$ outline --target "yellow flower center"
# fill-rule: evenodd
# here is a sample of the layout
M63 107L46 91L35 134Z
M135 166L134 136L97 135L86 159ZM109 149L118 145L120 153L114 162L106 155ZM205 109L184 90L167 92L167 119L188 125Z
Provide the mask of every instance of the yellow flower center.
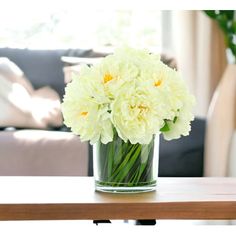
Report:
M110 74L106 73L108 74L105 74L103 78L103 82L104 84L112 80L113 78Z
M141 110L145 110L149 108L148 107L141 105L140 105L137 107Z
M89 113L86 111L84 111L80 113L81 116L85 116Z
M141 113L143 110L148 110L148 107L143 105L137 105L139 106L135 105L135 106L130 105L131 110L132 109L137 108L140 110Z
M156 81L155 81L154 85L155 87L159 87L162 83L162 80L158 80Z

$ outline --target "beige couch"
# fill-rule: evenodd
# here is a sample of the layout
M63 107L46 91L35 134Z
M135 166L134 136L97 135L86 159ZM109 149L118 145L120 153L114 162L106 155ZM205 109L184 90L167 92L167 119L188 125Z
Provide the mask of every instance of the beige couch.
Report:
M64 127L62 121L62 115L60 109L60 104L65 86L64 81L62 56L71 51L65 50L53 50L45 51L41 50L11 49L5 48L0 50L0 175L21 176L38 176L42 175L51 176L81 176L88 175L89 147L88 143L81 143L79 137L75 136Z

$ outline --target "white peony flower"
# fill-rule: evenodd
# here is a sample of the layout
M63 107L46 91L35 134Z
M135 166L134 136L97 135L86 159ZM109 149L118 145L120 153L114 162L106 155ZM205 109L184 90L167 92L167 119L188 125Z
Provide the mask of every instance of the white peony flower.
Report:
M91 144L101 140L102 143L107 143L113 140L113 128L125 142L129 141L133 144L137 143L144 144L148 144L152 139L154 135L162 132L165 138L169 140L174 138L178 138L182 135L188 135L190 128L190 122L194 119L191 111L194 104L194 98L189 93L184 82L180 77L179 73L165 65L161 62L159 56L151 54L144 50L137 50L127 47L116 50L114 54L108 56L101 61L101 63L91 67L84 66L78 75L74 77L71 83L67 85L62 107L65 124L72 129L74 133L80 135L82 140L90 140Z
M80 81L73 79L71 83L67 85L65 95L61 106L64 119L64 123L71 128L72 132L80 136L82 141L86 141L90 140L91 144L96 143L100 138L103 143L107 143L113 140L113 131L111 122L110 118L110 114L108 111L109 107L107 103L102 104L98 102L102 96L97 98L89 96L84 89L80 87Z
M167 131L163 132L163 135L166 140L178 139L182 136L180 135L187 136L191 130L191 126L190 124L192 120L193 122L194 117L191 111L192 106L195 104L195 100L194 97L188 94L186 97L187 100L186 101L182 108L177 112L175 119L171 121L167 121L168 129Z
M112 122L117 131L119 136L125 141L129 140L133 144L138 143L147 144L152 140L153 135L159 133L160 128L163 126L162 103L158 103L158 96L155 96L153 92L141 87L135 87L135 82L124 85L122 88L119 95L116 99L111 106L111 114Z

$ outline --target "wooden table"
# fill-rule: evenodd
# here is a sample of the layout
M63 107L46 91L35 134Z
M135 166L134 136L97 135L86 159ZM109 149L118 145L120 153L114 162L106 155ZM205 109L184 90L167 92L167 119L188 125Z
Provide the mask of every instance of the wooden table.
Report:
M159 178L158 183L157 190L153 192L134 194L123 194L101 193L94 191L94 183L92 177L0 177L0 220L41 220L90 219L94 220L101 219L200 219L236 219L236 178Z

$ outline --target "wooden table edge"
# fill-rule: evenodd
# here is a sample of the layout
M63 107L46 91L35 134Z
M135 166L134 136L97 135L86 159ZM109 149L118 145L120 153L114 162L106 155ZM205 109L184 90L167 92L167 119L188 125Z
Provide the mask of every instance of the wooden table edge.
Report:
M140 203L65 203L56 203L52 204L48 203L38 204L0 204L0 220L80 220L117 219L196 219L236 219L236 201L213 201L209 202L205 201L197 202L178 202Z

